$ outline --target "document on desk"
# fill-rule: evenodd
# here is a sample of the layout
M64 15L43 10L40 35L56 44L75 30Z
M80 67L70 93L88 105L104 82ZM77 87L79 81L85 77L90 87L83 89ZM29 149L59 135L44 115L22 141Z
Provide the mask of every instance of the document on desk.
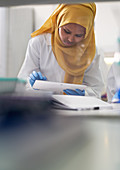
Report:
M64 89L70 89L74 90L77 89L81 89L82 90L86 88L88 86L83 85L73 84L66 83L54 82L48 81L36 80L33 86L33 89L42 90L47 91L51 91L56 94L61 94L59 93L63 92Z
M78 110L92 110L107 109L112 109L112 106L108 103L101 100L95 97L91 96L80 96L64 95L53 95L53 99L54 107L56 108L63 109Z

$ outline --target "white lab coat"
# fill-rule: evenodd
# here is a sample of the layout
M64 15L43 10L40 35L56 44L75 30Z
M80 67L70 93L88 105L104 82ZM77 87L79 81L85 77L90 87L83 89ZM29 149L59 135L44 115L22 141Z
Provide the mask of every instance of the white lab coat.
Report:
M32 71L39 71L45 76L46 76L48 81L61 82L65 81L64 80L65 71L59 66L53 53L51 43L51 34L47 33L49 34L43 34L35 37L29 40L28 46L25 59L21 69L18 75L19 78L27 79ZM103 86L103 82L99 65L99 55L97 55L94 59L92 63L87 69L84 74L83 82L82 83L90 87L87 90L87 94L93 96L100 97Z
M115 63L114 62L111 66L111 68L109 70L107 78L107 94L108 102L111 102L113 97L116 92L118 88L118 78L120 78L120 73L118 71Z

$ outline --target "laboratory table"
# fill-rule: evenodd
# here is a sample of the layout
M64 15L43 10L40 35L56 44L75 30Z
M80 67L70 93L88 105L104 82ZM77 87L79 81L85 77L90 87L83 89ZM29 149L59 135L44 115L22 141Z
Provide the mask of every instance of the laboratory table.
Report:
M24 123L22 121L17 124L6 124L1 121L0 132L0 170L81 170L120 170L120 109L120 105L114 105L114 109L112 110L76 111L66 110L49 109L49 116L42 120L30 119L26 122L27 118L25 118Z

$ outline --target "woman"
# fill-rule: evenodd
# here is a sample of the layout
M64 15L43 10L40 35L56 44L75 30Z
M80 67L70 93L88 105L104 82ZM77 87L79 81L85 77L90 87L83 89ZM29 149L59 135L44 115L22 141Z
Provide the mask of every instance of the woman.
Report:
M40 29L32 33L31 36L33 37L29 42L28 46L25 60L23 65L19 73L18 78L25 78L30 77L29 81L32 87L36 79L58 82L61 82L79 84L84 84L90 87L87 89L88 95L92 95L100 97L101 91L103 85L101 75L99 68L99 58L97 55L95 58L95 47L94 24L94 20L96 12L96 5L93 3L86 3L81 4L60 4ZM70 94L76 94L85 95L80 90L76 91L69 90L65 90L65 93Z

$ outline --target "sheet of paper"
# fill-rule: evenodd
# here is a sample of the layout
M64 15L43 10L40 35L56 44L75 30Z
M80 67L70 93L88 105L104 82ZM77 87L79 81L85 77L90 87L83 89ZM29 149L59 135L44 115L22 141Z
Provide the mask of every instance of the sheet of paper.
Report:
M58 94L62 92L63 92L64 89L73 89L73 90L77 89L81 89L82 90L86 88L88 86L82 85L72 84L66 83L62 83L56 82L46 81L36 80L33 86L34 89L44 90L51 91L54 93Z
M63 108L69 109L84 110L91 110L104 109L111 108L112 110L112 106L108 103L101 100L95 97L89 96L79 96L63 95L53 95L53 99L56 101L56 105L62 108L62 104L63 106Z

